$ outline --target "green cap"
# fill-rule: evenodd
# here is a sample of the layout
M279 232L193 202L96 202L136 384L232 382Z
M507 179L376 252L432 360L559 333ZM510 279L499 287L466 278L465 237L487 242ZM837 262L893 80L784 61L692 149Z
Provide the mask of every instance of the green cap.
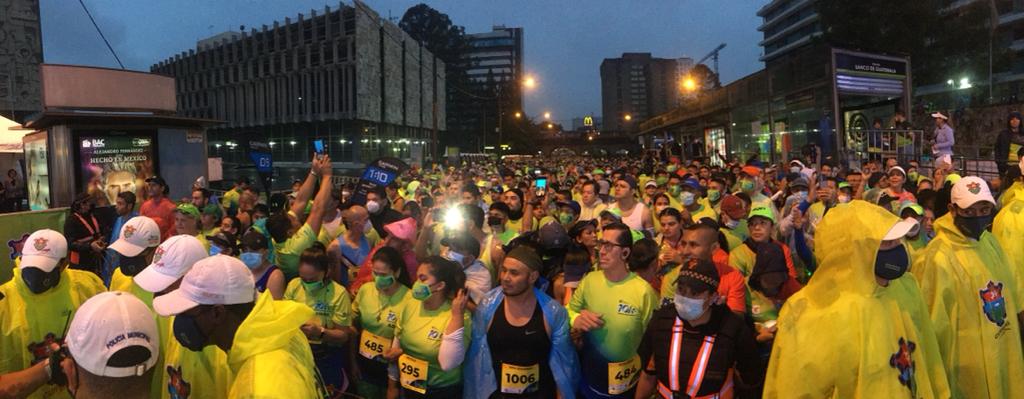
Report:
M218 219L222 216L222 212L220 207L215 204L211 203L205 206L202 213L205 215L212 215L218 218Z
M954 185L961 180L962 177L959 174L954 173L948 174L945 179L945 182L950 183Z
M766 207L760 206L761 207L756 207L752 209L748 217L748 221L749 220L755 217L761 217L765 218L769 220L774 224L775 222L775 218L774 214L771 209Z
M645 238L644 234L641 232L636 230L630 229L631 237L633 242L635 243Z
M200 213L197 207L190 203L185 203L177 204L176 211L183 214L195 218L200 218Z
M837 187L839 189L849 188L852 189L852 186L847 182L840 182Z
M897 216L901 216L906 209L911 209L919 216L924 216L924 210L922 206L916 203L909 201L905 201L900 207Z
M606 174L605 171L599 168L595 168L591 173L593 175L598 175L598 174L602 175Z

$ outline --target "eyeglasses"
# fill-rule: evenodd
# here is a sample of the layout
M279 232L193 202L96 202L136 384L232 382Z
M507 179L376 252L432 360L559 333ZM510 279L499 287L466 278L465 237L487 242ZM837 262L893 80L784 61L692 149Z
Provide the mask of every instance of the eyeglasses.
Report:
M608 248L609 247L613 247L628 248L631 246L603 240L598 240L597 242L597 246L602 249Z

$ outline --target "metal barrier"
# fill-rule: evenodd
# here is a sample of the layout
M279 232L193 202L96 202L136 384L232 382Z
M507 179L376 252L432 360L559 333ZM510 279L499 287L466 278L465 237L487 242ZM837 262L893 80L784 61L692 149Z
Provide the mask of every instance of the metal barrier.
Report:
M890 158L895 158L902 164L914 160L920 160L924 148L924 132L920 130L851 130L847 138L847 158L860 161L871 160L883 161Z

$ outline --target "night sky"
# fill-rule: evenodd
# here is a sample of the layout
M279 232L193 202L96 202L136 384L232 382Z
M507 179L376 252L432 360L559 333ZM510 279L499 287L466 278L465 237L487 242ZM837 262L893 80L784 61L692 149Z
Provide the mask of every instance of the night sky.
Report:
M525 39L524 62L526 71L536 76L538 87L525 96L527 111L531 116L550 110L553 119L568 126L571 118L588 114L601 115L599 65L603 59L617 57L624 52L649 52L663 58L702 57L720 43L728 44L721 54L720 66L723 84L761 69L757 10L768 0L549 1L533 0L463 0L459 1L426 1L429 5L450 16L454 23L465 27L467 33L490 31L492 25L523 27ZM248 29L303 14L307 16L312 8L320 14L326 4L336 9L339 3L313 0L84 0L126 68L147 71L152 64L194 47L197 40L244 25ZM76 0L41 0L44 62L112 67L118 66ZM407 8L424 1L372 0L366 3L384 17L391 15L398 21Z

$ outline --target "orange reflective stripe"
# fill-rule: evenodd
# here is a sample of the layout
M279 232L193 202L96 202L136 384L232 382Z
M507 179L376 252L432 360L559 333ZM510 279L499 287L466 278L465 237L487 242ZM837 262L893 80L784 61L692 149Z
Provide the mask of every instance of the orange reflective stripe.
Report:
M683 327L680 319L677 316L673 328L668 365L669 377L669 385L672 391L680 391L679 376L679 369L682 335L682 331Z
M571 298L573 294L573 288L571 287L564 287L563 304L563 306L568 306L570 302Z
M657 388L658 392L662 397L662 398L669 399L673 399L673 391L666 387L659 381L658 384Z
M690 397L695 397L702 384L710 354L714 344L715 338L714 336L706 336L699 352L695 360L693 368L688 382L688 386L686 392Z

